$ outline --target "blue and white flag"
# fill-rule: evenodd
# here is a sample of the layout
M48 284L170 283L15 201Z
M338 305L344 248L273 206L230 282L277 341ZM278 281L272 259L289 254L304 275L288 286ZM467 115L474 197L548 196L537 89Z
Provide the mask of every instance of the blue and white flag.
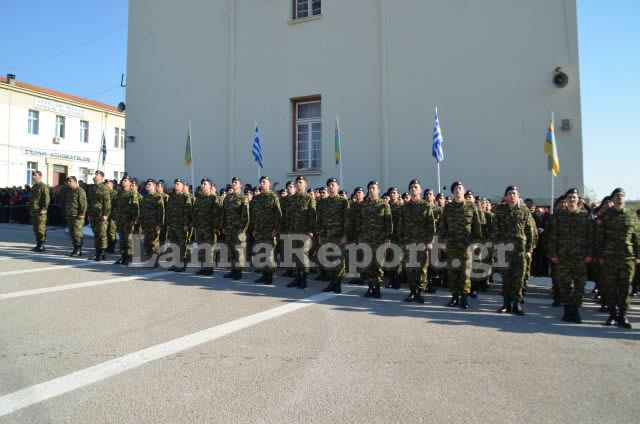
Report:
M254 158L255 161L259 163L260 168L263 168L263 160L260 141L259 136L258 124L256 122L255 126L255 130L253 142L252 151Z
M435 116L432 152L433 157L439 162L443 161L444 157L442 148L443 140L442 134L440 128L438 116L436 107Z
M107 151L106 140L105 135L103 130L102 139L101 153L102 159L102 165L104 166L105 161L106 159Z

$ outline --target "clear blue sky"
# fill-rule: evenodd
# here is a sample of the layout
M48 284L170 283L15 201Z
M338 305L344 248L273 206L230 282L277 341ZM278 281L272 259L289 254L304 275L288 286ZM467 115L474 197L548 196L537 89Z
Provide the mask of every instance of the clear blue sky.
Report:
M640 0L578 0L578 9L585 185L593 189L600 198L614 187L621 186L626 188L628 198L640 199L640 57L638 45L640 38ZM20 80L115 105L125 99L125 90L119 87L120 75L126 71L126 49L128 0L115 0L95 2L74 0L58 1L33 0L29 2L15 2L3 7L3 22L0 28L0 74L15 73ZM544 124L540 136L544 138Z

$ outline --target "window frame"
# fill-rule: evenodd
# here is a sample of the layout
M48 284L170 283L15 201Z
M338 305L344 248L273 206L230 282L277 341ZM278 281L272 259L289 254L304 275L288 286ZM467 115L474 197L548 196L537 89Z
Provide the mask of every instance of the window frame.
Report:
M292 20L295 20L311 18L322 15L322 4L321 0L292 0ZM307 6L307 16L298 16L298 5L304 2ZM320 5L318 13L314 13L313 6L314 2L318 2Z
M119 142L120 144L120 128L118 127L114 127L114 148L119 149L120 147Z
M89 121L84 120L80 120L80 142L83 143L89 143ZM83 124L86 124L86 128L83 128Z
M66 120L64 116L60 115L56 115L55 122L55 137L57 137L63 139L65 138L65 134Z
M120 128L120 143L119 147L120 149L124 148L124 146L126 135L126 131L124 128Z
M309 96L291 99L292 107L292 148L293 152L292 159L292 168L293 172L321 172L322 170L322 108L322 99L320 95ZM308 151L306 156L307 168L302 168L298 166L298 125L307 124L308 132ZM305 104L312 104L319 103L320 107L320 117L307 119L302 120L298 119L298 106ZM312 125L319 122L320 126L319 155L317 167L313 167L313 159L312 155L313 149Z
M29 109L28 112L28 134L37 135L39 135L39 111L33 109ZM31 115L33 114L34 116Z
M32 174L33 172L38 170L38 162L28 161L27 162L27 180L26 184L30 186L34 185L33 184L33 179ZM36 165L33 168L32 165Z

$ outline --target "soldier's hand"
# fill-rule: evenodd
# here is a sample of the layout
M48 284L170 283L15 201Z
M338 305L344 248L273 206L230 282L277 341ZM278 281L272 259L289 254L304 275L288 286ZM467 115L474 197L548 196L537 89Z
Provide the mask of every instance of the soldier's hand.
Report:
M47 214L47 210L46 209L42 209L40 212L40 215L45 215Z
M347 243L347 239L346 235L343 235L340 240L340 245L345 245Z
M313 234L314 233L311 232L307 233L307 234L309 238L313 238Z
M86 217L83 215L81 215L76 218L80 219L84 219Z
M526 252L526 257L527 259L531 259L532 257L532 252Z
M603 258L597 258L596 257L595 262L599 264L604 265L604 261Z
M272 229L272 237L277 238L278 234L278 231L274 229L273 231Z
M161 227L160 226L156 226L156 231L160 231Z
M189 231L189 226L185 225L184 227L184 231L187 232Z
M551 262L555 263L553 264L558 264L560 262L558 257L554 257L556 256L550 258Z
M592 262L592 258L588 256L586 257L584 262L587 264L591 263Z
M426 249L430 251L431 249L432 251L433 246L433 245L434 244L430 243L426 245Z
M385 245L389 245L390 243L390 239L385 239L384 242Z
M636 260L636 264L640 264L640 258L637 258Z
M106 221L107 219L107 217L105 216L101 216L101 218L99 218L103 221Z

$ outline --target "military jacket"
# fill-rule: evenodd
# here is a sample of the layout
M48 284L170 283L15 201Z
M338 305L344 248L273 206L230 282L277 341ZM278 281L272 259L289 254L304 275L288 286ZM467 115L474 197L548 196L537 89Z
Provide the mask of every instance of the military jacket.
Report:
M192 205L191 196L187 193L182 192L172 194L169 198L167 208L167 224L172 227L181 229L185 226L192 226Z
M349 201L339 196L324 198L323 212L319 220L319 227L318 229L320 236L329 240L334 240L338 241L344 236L348 234L350 230L349 207Z
M423 199L418 201L410 201L405 203L400 210L399 225L398 231L399 235L399 239L403 244L418 243L423 243L427 244L432 243L436 228L433 207Z
M445 205L440 218L440 224L438 238L440 242L445 242L448 247L464 248L465 249L473 243L482 239L480 218L476 206L467 199L462 202L458 203L454 201Z
M219 231L222 217L222 205L217 196L211 194L209 195L201 195L196 197L195 203L193 209L193 223L196 228L201 228L213 231Z
M41 183L34 184L31 188L31 196L29 202L29 208L31 213L37 213L39 214L42 209L47 210L50 200L49 192L49 188L45 183L39 182Z
M132 189L127 190L121 190L116 194L115 205L115 220L121 225L137 220L139 216L139 204L137 197Z
M222 227L226 233L231 234L247 231L249 224L250 217L249 214L249 203L242 193L229 193L224 199L223 204Z
M277 195L271 191L260 194L253 199L252 204L253 208L250 214L250 231L255 233L255 240L262 240L271 239L273 230L279 231L282 220L282 212L279 199Z
M535 246L537 239L537 228L534 220L528 208L524 205L518 205L512 209L508 204L502 204L497 207L492 224L492 232L490 239L494 245L498 243L512 243L514 246L514 252L531 252Z
M154 193L150 193L142 199L140 206L140 222L143 229L152 229L159 226L162 226L164 222L164 206L161 195Z
M391 236L391 240L396 241L400 241L401 237L400 236L401 227L400 224L401 210L403 206L399 201L394 203L390 201L389 203L391 211L393 226L393 231Z
M295 193L290 199L287 208L287 231L290 233L295 233L302 234L316 231L317 218L316 211L316 202L312 195L308 193Z
M582 208L577 211L573 212L566 210L559 211L555 216L555 220L552 231L549 235L548 257L556 257L568 261L583 261L586 256L592 256L592 227L593 225L588 212Z
M80 186L75 189L68 190L65 196L65 212L66 216L71 217L83 216L86 215L87 209L87 203L86 192Z
M639 246L640 230L637 217L634 211L628 208L624 208L619 211L612 207L601 214L596 221L595 226L595 256L601 258L612 260L628 260L640 257Z
M391 209L388 203L381 199L374 200L368 199L359 204L357 210L357 234L363 243L380 244L390 237L393 232L393 222L391 214Z
M99 184L94 184L90 186L89 207L89 214L94 219L98 219L102 216L106 216L108 217L111 211L111 196L107 187L103 182Z

